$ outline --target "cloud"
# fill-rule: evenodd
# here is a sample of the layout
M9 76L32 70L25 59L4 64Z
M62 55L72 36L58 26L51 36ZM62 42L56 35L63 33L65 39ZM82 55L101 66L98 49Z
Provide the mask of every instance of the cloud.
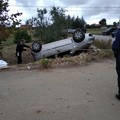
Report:
M93 20L96 19L96 20L98 19L99 20L103 18L105 18L109 20L107 21L111 21L108 19L114 20L119 19L120 15L119 13L120 9L119 7L120 5L120 1L118 0L112 1L114 0L108 0L110 1L106 0L85 0L81 1L77 0L61 0L61 2L67 6L68 6L69 9L71 9L71 13L74 13L75 14L84 16L86 19L91 21L92 18ZM72 9L74 6L74 10ZM75 9L76 7L76 11Z
M33 6L34 4L35 6L38 0L16 0L16 3L20 3L24 5L32 5Z
M59 0L44 0L44 5L47 6L55 6L53 5L58 6L64 6L64 4Z
M85 4L91 0L59 0L66 6L72 6L81 5Z
M104 18L108 20L109 21L111 20L113 23L113 20L118 20L120 16L119 12L120 10L120 4L119 0L114 0L116 1L111 0L107 1L109 0L9 0L11 4L15 4L16 5L14 9L20 11L24 13L24 19L29 17L30 18L34 15L38 13L36 12L37 8L41 9L43 8L47 8L47 9L51 7L52 6L57 6L62 7L68 10L69 11L65 13L68 14L72 16L77 16L81 17L83 16L88 23L93 23L97 21L98 21L97 23L102 19ZM21 7L17 5L22 5L22 7ZM13 1L15 2L12 2Z

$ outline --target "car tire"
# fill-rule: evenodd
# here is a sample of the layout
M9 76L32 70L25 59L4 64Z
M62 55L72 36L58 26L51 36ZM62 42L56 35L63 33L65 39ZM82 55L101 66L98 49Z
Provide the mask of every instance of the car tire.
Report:
M42 44L38 41L34 41L32 44L32 51L36 53L40 52L42 48Z
M76 30L73 34L73 38L74 42L79 43L83 41L85 37L85 35L84 31L80 30Z

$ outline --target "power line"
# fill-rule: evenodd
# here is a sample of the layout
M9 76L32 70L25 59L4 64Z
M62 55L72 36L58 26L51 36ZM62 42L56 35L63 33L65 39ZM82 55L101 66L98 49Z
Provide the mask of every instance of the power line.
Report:
M82 10L84 10L84 11L88 11L88 10L93 11L95 10L95 11L105 11L105 10L95 10L95 9L91 9L91 10L90 9L82 9ZM78 11L81 10L81 9L66 9L66 11ZM36 11L37 9L30 9L28 11ZM111 9L107 11L118 11L120 13L118 9L117 10L111 10ZM20 8L19 10L25 10ZM15 8L12 8L15 9ZM38 9L39 9L39 8Z
M73 7L71 6L71 7L68 7L68 6L56 6L56 7L63 7L63 8L85 8L86 9L86 8L89 8L89 9L98 9L99 8L99 9L103 9L103 8L106 9L106 8L119 8L120 9L120 7L117 7L115 6L115 7L111 7L111 6L110 7L109 6L105 6L105 7L98 7L96 6L96 7L80 7L80 6ZM52 6L45 6L45 5L43 6L36 5L34 6L34 5L9 5L9 6L17 6L17 7L47 7L48 8L48 7L51 8ZM54 6L54 5L53 5Z
M109 7L110 6L100 7L96 6L92 7L94 6L90 7L82 7L78 6L74 7L70 6L71 7L65 6L54 6L57 7L63 8L67 11L65 11L66 13L71 12L72 13L73 12L80 11L84 12L84 13L89 11L90 13L95 12L104 12L102 13L107 12L105 10L109 11L110 13L108 14L114 14L111 12L116 12L114 13L119 14L120 8L120 7L113 6L112 8L111 6ZM9 5L10 8L11 6L13 10L15 7L18 7L17 10L22 11L29 12L31 14L33 12L37 12L37 7L38 9L43 8L51 8L55 5L51 6L47 6L43 5L44 6L40 5L11 5L13 4ZM98 19L102 19L103 17L102 18L98 18ZM90 20L92 19L88 19L86 20ZM51 9L46 10L48 11Z
M75 9L69 9L71 8L65 10L67 11L64 12L72 11L70 12L75 11L88 11L92 12L93 11L94 12L99 11L103 12L107 10L105 9L80 9L82 8L78 9L77 8ZM120 13L119 10L120 12L120 9L110 9L107 11L112 12L117 12ZM27 10L27 9L24 11L29 11L27 12L34 11L38 11L36 10L40 8L34 9L30 8L32 9ZM21 9L18 10L24 10L24 9L19 8ZM17 8L13 8L11 9L15 9ZM48 11L49 11L49 10L48 9Z
M94 12L99 11L100 12L104 12L106 10L110 12L116 12L116 13L120 11L120 7L106 7L108 6L104 7L77 7L79 6L75 7L68 7L62 6L64 7L66 11L64 12L68 12L71 11L69 12L78 11L84 11L84 12L88 11L92 12L93 11ZM26 9L25 11L31 12L32 11L38 11L36 10L42 8L50 8L53 6L36 6L22 5L9 5L9 6L14 8L11 9L16 9L14 7L18 7L22 8L20 7L25 8L31 8L28 10ZM23 9L18 9L21 10ZM35 9L36 7L37 9Z

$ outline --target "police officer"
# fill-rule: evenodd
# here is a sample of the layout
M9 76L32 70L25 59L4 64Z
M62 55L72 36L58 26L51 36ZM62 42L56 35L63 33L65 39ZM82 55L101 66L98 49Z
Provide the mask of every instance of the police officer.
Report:
M116 98L120 100L120 25L117 30L115 41L113 41L112 48L113 52L114 50L114 55L116 59L116 70L118 78L117 77L118 83L118 94L116 94Z
M30 46L26 45L25 44L25 39L22 39L22 41L21 39L17 45L16 50L17 63L20 64L22 63L22 52L25 51L27 50L23 48L27 47L25 48L30 48L31 50Z

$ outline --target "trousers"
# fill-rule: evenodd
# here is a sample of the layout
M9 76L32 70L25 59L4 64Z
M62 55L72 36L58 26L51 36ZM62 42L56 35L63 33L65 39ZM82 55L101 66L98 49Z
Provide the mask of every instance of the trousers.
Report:
M116 60L116 71L118 76L117 80L118 84L118 92L120 95L120 61L117 57Z
M22 53L20 52L16 52L17 62L19 64L23 63L22 62Z

